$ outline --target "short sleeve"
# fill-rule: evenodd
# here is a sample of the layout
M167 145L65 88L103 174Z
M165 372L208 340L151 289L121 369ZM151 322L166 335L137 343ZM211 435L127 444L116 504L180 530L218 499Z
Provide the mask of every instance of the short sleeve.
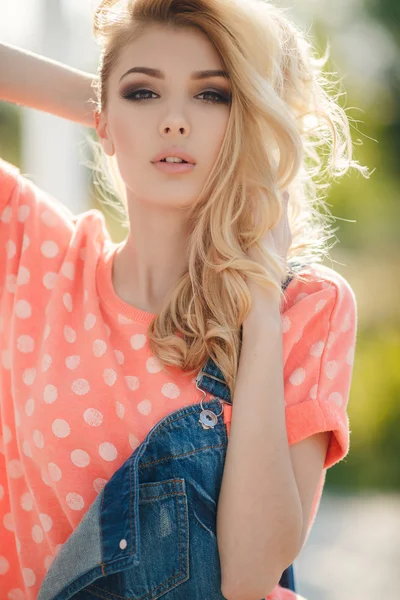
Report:
M329 268L325 268L326 277L324 281L316 283L301 283L296 292L296 302L283 314L285 402L285 411L289 446L319 432L331 430L332 434L324 464L324 469L329 468L344 458L349 450L349 421L347 411L351 382L356 341L357 321L357 305L354 293L348 282L339 274Z
M19 169L13 165L7 162L0 158L0 215L3 211L3 210L9 202L13 194L17 187L20 174Z

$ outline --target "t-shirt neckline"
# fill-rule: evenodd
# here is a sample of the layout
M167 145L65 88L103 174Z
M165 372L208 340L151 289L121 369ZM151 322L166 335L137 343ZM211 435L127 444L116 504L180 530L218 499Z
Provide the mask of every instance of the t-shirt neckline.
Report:
M157 315L138 308L126 302L116 294L113 284L112 277L112 268L115 255L121 244L116 244L112 243L98 262L97 271L97 280L98 292L101 299L115 316L119 314L126 318L138 323L149 325Z

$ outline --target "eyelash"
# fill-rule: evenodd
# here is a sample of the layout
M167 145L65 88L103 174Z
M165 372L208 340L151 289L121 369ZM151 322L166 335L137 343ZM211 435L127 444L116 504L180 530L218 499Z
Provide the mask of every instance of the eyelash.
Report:
M144 89L140 89L132 91L122 94L123 98L136 102L140 102L153 99L151 98L135 98L134 96L142 92L158 95L150 90ZM230 96L226 97L214 91L209 90L204 92L198 95L207 94L212 94L218 100L202 100L205 102L213 104L228 104L230 101Z

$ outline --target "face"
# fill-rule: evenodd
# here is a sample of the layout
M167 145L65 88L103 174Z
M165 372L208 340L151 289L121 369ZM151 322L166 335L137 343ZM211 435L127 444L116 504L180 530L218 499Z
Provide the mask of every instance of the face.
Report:
M110 156L115 153L120 173L126 185L128 204L132 200L151 203L164 208L179 208L190 206L196 199L216 161L227 127L230 110L230 84L228 79L222 76L208 76L202 79L193 78L194 71L223 70L223 66L216 50L204 33L194 28L171 30L160 25L152 25L132 44L124 48L108 82L108 103L106 109L99 117L97 131L104 150ZM194 158L195 166L185 173L166 173L158 169L153 162L157 154L171 146L180 147ZM162 78L138 72L126 73L134 67L145 67L159 70Z

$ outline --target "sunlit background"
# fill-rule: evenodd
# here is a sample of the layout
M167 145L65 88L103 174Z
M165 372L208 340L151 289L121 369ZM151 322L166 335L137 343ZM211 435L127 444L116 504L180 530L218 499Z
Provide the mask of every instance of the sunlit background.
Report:
M339 71L346 94L341 101L351 119L356 158L374 173L368 181L355 172L332 187L327 200L332 214L338 218L336 235L340 241L331 252L334 263L326 262L348 280L357 297L359 321L349 412L351 431L350 453L346 459L328 471L324 494L313 530L294 566L298 592L310 600L398 600L400 596L400 316L399 308L400 274L400 195L399 190L400 120L400 1L396 0L283 0L279 4L291 10L294 19L314 37L322 55L328 39L331 47L331 60L327 69ZM75 212L101 207L93 192L89 171L82 164L82 143L89 130L54 116L0 102L0 156L18 166L42 187L64 202ZM91 33L91 17L96 0L0 0L0 39L94 73L97 65L98 50ZM106 213L106 221L114 241L121 241L127 233Z

